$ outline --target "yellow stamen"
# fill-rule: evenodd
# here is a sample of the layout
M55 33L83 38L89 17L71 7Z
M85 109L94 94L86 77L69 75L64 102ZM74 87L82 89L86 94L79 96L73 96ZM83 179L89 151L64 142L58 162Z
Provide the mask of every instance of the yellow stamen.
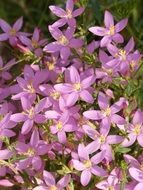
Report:
M136 124L134 127L133 131L135 135L139 135L141 130L141 126L143 125L140 124Z
M57 190L57 187L56 186L52 186L51 185L50 190Z
M74 88L76 91L80 91L81 87L81 84L80 83L76 83L74 84Z
M62 122L60 121L59 121L56 126L58 130L61 130L63 126Z
M28 152L22 153L22 155L29 156L34 156L35 154L35 152L33 148L30 148L26 151Z
M55 63L53 62L46 61L46 64L49 70L51 71L55 69Z
M14 36L16 35L16 30L17 29L13 28L9 31L9 35Z
M111 111L110 107L107 107L106 109L102 111L102 114L105 116L109 117L111 115Z
M99 142L102 143L104 143L106 141L106 137L103 135L102 134L99 138Z
M54 98L52 99L58 100L60 97L60 93L55 91L56 92L52 92L51 91L50 96Z
M109 30L107 34L110 35L114 35L115 33L115 26L110 26Z
M62 45L68 45L69 42L67 38L63 35L58 39L58 42Z
M40 47L39 46L37 41L36 40L32 40L32 42L31 42L33 47L36 48Z
M67 16L66 17L70 19L71 17L72 19L72 11L68 9L67 10Z
M92 164L90 160L84 160L84 162L83 163L86 168L88 168L92 167Z
M122 61L125 61L126 59L126 51L122 49L120 49L119 52L119 56L121 57Z
M33 86L32 81L28 81L30 82L28 83L26 91L28 91L30 93L35 93L35 90Z

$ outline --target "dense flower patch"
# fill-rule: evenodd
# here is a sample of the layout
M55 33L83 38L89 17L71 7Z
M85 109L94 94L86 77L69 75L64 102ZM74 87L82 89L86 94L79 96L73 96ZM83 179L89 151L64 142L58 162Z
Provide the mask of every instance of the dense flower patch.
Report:
M0 19L0 26L3 33L0 34L0 39L2 46L8 46L14 57L10 56L10 60L4 59L0 57L0 166L0 184L1 188L19 188L23 190L72 190L76 189L127 190L143 190L143 185L143 112L139 106L136 96L134 96L132 84L138 84L141 79L137 77L142 64L141 60L142 56L138 50L135 50L135 43L133 37L125 39L120 33L127 25L128 20L124 19L116 23L112 15L109 11L105 11L103 27L93 26L89 28L90 35L95 35L95 39L89 43L81 36L77 35L78 27L76 18L84 12L84 7L75 8L73 0L67 0L65 9L53 5L48 8L60 19L48 27L53 40L49 41L42 37L40 28L35 28L33 34L22 32L23 18L19 18L11 27L6 21Z

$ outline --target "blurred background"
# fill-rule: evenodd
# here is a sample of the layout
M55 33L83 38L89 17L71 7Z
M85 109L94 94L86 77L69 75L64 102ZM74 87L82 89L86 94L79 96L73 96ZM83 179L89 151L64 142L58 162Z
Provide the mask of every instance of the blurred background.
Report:
M84 14L78 20L81 28L84 27L84 33L87 33L88 26L99 25L103 25L103 16L105 10L109 10L114 16L116 21L126 17L130 18L129 19L129 24L125 34L127 39L132 35L135 39L137 43L138 49L143 49L143 0L74 0L78 6L86 6L86 10ZM58 18L51 14L48 7L52 4L55 4L62 7L64 6L65 0L0 0L0 18L4 19L11 24L15 22L15 20L21 16L25 17L24 18L24 30L30 32L37 26L41 28L44 33L44 35L50 38L48 31L47 26L52 23Z

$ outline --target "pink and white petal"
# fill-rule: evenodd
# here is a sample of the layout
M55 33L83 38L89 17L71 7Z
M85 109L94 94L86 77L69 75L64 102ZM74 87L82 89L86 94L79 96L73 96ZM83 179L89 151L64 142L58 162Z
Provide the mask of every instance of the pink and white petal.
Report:
M143 113L139 108L135 113L133 119L133 124L142 123L143 123Z
M57 186L59 189L62 189L67 186L70 180L71 176L68 174L66 175L58 181Z
M36 127L33 131L33 132L30 139L30 144L32 147L36 147L37 144L38 146L39 140L39 133L37 128Z
M68 21L64 18L62 18L57 21L53 23L55 24L52 24L52 27L60 27L64 26L67 22Z
M61 8L56 6L51 6L53 5L49 6L49 8L56 16L61 17L61 18L66 16L67 13Z
M72 160L73 166L76 170L81 171L83 171L85 168L84 164L78 160Z
M60 51L60 50L63 46L58 43L58 42L54 42L50 43L44 47L43 51L50 53L54 53L55 52Z
M74 7L74 3L73 0L67 0L66 5L66 10L72 12Z
M66 136L66 133L63 131L59 131L57 134L59 142L64 144L64 142L65 144L67 140Z
M139 182L143 182L143 171L140 170L136 168L132 167L130 169L129 167L129 172L132 177Z
M84 170L81 174L80 180L82 185L85 186L87 186L90 181L91 177L91 172L88 170Z
M106 137L108 134L110 130L111 122L110 123L110 118L106 117L103 119L102 120L100 126L100 134L104 135Z
M128 19L124 19L122 20L115 25L115 28L116 32L119 32L125 28L128 22Z
M41 124L45 122L46 121L46 117L44 115L40 114L36 114L34 118L34 121L37 123Z
M91 27L90 26L89 31L98 36L102 36L106 35L107 31L105 28L101 27Z
M79 96L77 92L72 92L72 93L68 95L66 101L66 105L70 107L71 106L75 105L75 104L78 100Z
M67 94L73 92L73 86L71 84L65 83L60 83L62 84L57 84L54 86L55 90L64 94Z
M75 18L71 18L67 20L67 22L69 26L70 27L71 27L75 28L76 26L76 22Z
M134 188L134 190L143 190L143 183L138 183Z
M83 113L84 117L85 117L89 119L95 120L99 120L103 118L103 115L102 117L101 111L91 110L87 111L86 111Z
M50 130L52 134L56 134L58 131L58 127L57 129L56 125L52 125L51 127L50 125Z
M125 47L126 48L124 48L127 53L131 52L133 49L135 45L135 43L133 37L131 37L129 41Z
M97 165L98 164L104 159L105 151L102 151L96 154L91 158L91 163L92 161L93 165Z
M80 93L80 98L86 102L89 103L93 103L94 101L94 100L91 94L86 90L82 90Z
M91 172L95 175L97 176L101 176L106 177L107 176L107 172L105 170L100 167L95 165L95 166L92 167Z
M113 36L112 37L113 41L115 41L117 43L123 43L124 41L124 39L122 35L118 33Z
M13 28L17 30L15 31L19 31L22 27L23 23L23 17L21 17L14 23Z
M128 133L128 138L125 138L121 145L124 147L128 147L132 145L136 140L136 135L132 133L130 133L129 135Z
M107 143L110 144L116 144L120 143L124 140L123 137L122 137L118 135L111 135L107 136Z
M86 148L83 144L79 144L78 147L78 154L81 161L88 160L89 160L89 156L88 152Z
M49 172L44 170L43 173L43 177L46 184L46 185L50 186L54 186L55 184L55 179L53 175Z
M108 101L107 95L103 94L105 93L99 92L98 99L98 104L101 110L106 110L109 105L109 99Z
M33 126L33 122L34 124L33 120L28 119L28 120L25 121L22 127L21 132L21 133L25 135L26 134L28 134L31 130Z
M96 187L99 189L103 190L107 190L109 186L110 185L106 182L108 181L103 180L105 181L102 181L96 184Z
M42 185L38 186L32 189L35 190L49 190L49 188L45 186L40 186Z
M42 166L42 161L40 157L41 156L35 156L32 160L32 165L35 170L39 170Z
M46 118L51 119L57 119L61 116L58 112L53 110L50 110L45 112Z
M9 187L15 186L14 185L11 181L10 183L10 180L4 179L0 179L0 186Z
M112 15L109 11L105 11L104 18L104 23L107 28L111 28L109 27L114 26L114 20Z
M6 33L7 33L11 30L11 26L5 21L2 19L0 19L0 26L2 30Z
M90 76L86 78L81 81L81 86L84 90L85 89L91 86L95 81L95 76L91 75L93 76Z
M96 138L99 134L96 130L91 127L87 125L84 125L82 126L84 131L88 136L94 140L96 139Z
M22 122L26 120L27 116L23 115L25 114L19 113L15 113L17 114L12 114L10 118L11 121L18 122Z
M70 68L70 79L72 83L80 83L80 76L78 70L77 71L76 67L72 66Z
M70 48L68 47L63 47L60 49L60 53L61 59L66 60L68 59L71 53Z
M8 34L6 33L2 33L4 34L0 34L0 41L4 41L8 39Z
M138 135L137 140L140 146L143 147L143 134L139 134L141 135Z
M91 154L95 152L100 148L100 144L98 139L95 140L87 145L86 148L88 153Z
M78 39L72 38L70 41L69 47L70 46L72 48L76 48L74 49L78 48L81 48L83 44L83 40L82 39Z
M111 36L107 35L109 36L104 36L100 42L100 46L102 47L106 47L107 45L111 43L111 40L112 42Z
M40 37L39 34L40 36L40 30L37 28L35 28L33 33L32 40L34 40L38 42Z
M73 17L76 17L80 15L84 12L85 9L83 7L79 7L81 8L75 10L74 12L73 10Z
M0 150L0 158L1 160L5 160L9 159L12 155L12 152L10 150L4 149L2 150Z
M16 135L16 133L11 130L7 129L4 129L1 133L2 136L8 137L12 137Z
M124 125L126 122L124 118L116 114L113 114L111 117L111 121L112 123L116 123L118 125Z

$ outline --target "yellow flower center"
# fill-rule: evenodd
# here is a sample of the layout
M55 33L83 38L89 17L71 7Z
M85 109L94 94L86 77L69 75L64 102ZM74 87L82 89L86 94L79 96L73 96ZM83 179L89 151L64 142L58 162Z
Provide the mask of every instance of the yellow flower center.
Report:
M54 98L52 99L58 100L60 97L60 93L55 91L55 92L50 93L50 96Z
M61 130L63 126L62 122L60 121L59 121L56 126L58 130Z
M16 30L17 29L13 28L9 31L9 35L14 36L16 35Z
M32 42L31 42L33 47L36 48L40 47L39 46L37 41L36 40L32 40Z
M34 108L32 106L32 108L23 112L22 113L26 115L28 115L29 118L32 119L34 115Z
M69 42L67 38L63 35L58 39L58 42L62 45L68 45Z
M134 127L133 131L135 135L139 135L141 130L141 124L136 124Z
M34 156L35 154L35 150L32 148L30 148L26 151L28 152L22 153L22 155L29 156Z
M108 107L104 110L102 110L102 114L105 116L109 117L111 115L111 111L110 107Z
M106 189L108 190L114 190L116 189L112 186L111 186Z
M119 56L121 57L122 61L125 61L126 59L126 51L122 49L120 49L119 52Z
M103 135L102 134L99 138L99 142L102 143L104 143L106 141L106 137Z
M110 26L109 30L107 34L110 35L114 35L115 33L115 26Z
M50 190L57 190L57 187L56 186L52 186L51 185Z
M80 83L76 83L74 84L74 88L76 91L80 91L81 87L81 84Z
M92 167L92 164L90 160L84 160L84 162L83 163L86 168L88 168Z
M33 86L32 81L28 81L30 82L28 83L26 91L30 92L31 93L35 93L35 90Z
M72 18L72 11L68 9L67 10L67 18L70 18L68 19Z
M49 70L51 71L55 69L55 63L47 61L46 60L46 64Z

